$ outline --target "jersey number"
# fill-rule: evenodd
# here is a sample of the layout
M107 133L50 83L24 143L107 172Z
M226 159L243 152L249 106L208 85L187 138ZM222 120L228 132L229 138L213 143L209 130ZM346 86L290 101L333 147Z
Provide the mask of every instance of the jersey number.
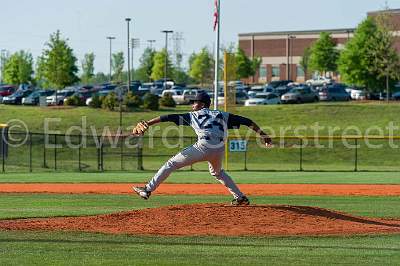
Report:
M213 126L218 127L219 130L223 132L224 132L224 128L222 124L221 123L217 121L213 121L211 122L209 121L211 117L212 118L209 114L205 114L203 115L199 115L198 118L200 123L199 127L202 129L209 129L215 127ZM223 116L220 114L219 113L216 117L216 119L223 119Z

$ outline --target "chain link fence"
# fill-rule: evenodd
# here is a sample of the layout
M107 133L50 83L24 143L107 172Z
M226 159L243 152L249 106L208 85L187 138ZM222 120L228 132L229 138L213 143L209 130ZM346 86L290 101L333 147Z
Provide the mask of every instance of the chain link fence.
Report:
M196 137L169 137L165 138L157 137L106 137L102 136L50 134L11 132L2 131L1 143L1 172L64 171L84 171L88 172L101 171L156 171L163 165L166 160L196 141ZM245 139L245 149L240 150L228 149L227 158L227 170L246 171L400 171L400 155L399 150L400 138L363 138L357 137L321 138L278 137L273 139L276 147L267 150L254 138ZM181 170L203 171L208 169L207 163L199 163ZM242 140L239 138L228 139L229 148L232 141Z

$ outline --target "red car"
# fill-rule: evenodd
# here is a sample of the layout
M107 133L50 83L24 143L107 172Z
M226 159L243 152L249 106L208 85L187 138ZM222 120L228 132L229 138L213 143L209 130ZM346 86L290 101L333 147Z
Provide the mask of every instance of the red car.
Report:
M3 96L8 96L12 94L16 91L16 87L11 85L2 85L4 86L0 86L0 96L5 97Z

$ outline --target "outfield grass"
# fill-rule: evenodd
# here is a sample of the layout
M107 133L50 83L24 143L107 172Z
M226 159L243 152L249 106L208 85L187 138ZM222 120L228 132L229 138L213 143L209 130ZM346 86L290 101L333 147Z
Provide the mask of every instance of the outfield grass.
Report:
M400 118L397 114L400 112L400 104L396 103L391 103L387 104L382 102L362 103L349 102L347 103L320 103L314 104L292 105L259 106L253 107L237 107L234 113L247 116L257 122L262 126L268 126L278 132L280 127L288 128L287 132L283 135L294 135L294 127L302 125L310 126L317 122L325 129L320 130L322 135L328 135L328 126L337 127L343 129L349 126L357 126L363 131L372 125L381 127L387 134L388 130L385 128L390 121L399 124ZM61 118L59 122L54 121L50 123L50 129L66 132L68 128L72 126L81 125L82 117L86 117L87 127L93 126L99 130L106 126L116 130L119 124L119 113L98 109L93 109L86 107L59 109L20 106L0 105L0 110L2 117L0 122L4 123L12 119L21 119L26 123L31 131L38 132L43 132L45 118ZM123 126L128 127L140 120L152 118L152 117L173 112L184 112L190 110L190 106L179 106L176 108L166 108L160 111L148 111L124 113L123 118ZM315 133L311 128L303 132L307 134ZM161 135L162 131L156 131L154 135ZM184 132L190 134L191 130L186 128ZM166 124L162 124L160 128L164 128ZM172 136L178 132L170 132ZM339 130L336 134L340 134Z
M0 232L0 265L7 265L168 265L345 265L395 265L400 263L400 235L375 236L337 237L296 237L274 238L234 237L230 238L216 237L150 237L80 233L48 233L18 232Z
M244 172L233 171L229 173L237 183L258 184L400 184L400 174L396 172L252 172L254 171ZM101 173L97 172L91 173L83 173L69 172L65 173L59 172L36 172L34 173L10 173L0 174L0 183L86 183L140 183L147 182L154 174L154 172L107 172ZM176 171L166 181L166 183L219 183L206 171L200 172L184 171Z
M102 214L136 209L151 208L173 205L203 203L230 203L231 197L227 196L199 196L185 195L165 196L154 194L150 200L144 201L132 193L132 195L82 195L60 194L0 194L0 219L11 218L43 217L64 216L76 216ZM325 208L344 212L360 216L375 217L387 217L400 218L400 197L358 196L256 196L251 198L253 204L267 204L290 205L311 206Z

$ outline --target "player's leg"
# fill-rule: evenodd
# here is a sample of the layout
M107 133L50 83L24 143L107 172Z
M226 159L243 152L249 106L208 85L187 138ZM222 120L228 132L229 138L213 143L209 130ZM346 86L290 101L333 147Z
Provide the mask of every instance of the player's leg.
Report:
M186 148L176 155L168 160L159 170L149 182L146 186L146 190L150 192L154 191L172 172L176 170L193 164L197 162L205 160L205 153L201 150L200 150L195 143L194 145L190 146Z
M222 168L222 160L224 152L224 149L219 149L218 152L214 151L210 157L209 160L209 170L211 175L215 177L218 181L226 187L233 196L234 197L234 201L232 201L232 204L238 205L242 204L246 205L250 203L246 196L242 193L238 187L232 179ZM241 203L239 204L234 204L236 203Z

